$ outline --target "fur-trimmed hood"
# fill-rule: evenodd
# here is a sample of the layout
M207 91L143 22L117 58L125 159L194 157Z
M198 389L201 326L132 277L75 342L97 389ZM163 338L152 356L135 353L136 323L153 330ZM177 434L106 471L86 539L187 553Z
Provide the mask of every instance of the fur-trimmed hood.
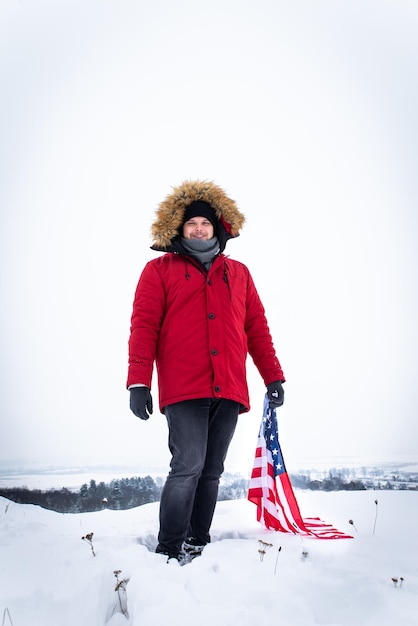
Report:
M185 181L180 186L174 187L172 191L158 207L156 211L156 218L151 229L154 244L150 247L154 250L170 252L182 252L182 247L180 241L181 236L180 232L186 207L196 200L204 201L211 205L215 212L218 222L215 234L218 238L221 252L224 250L227 240L237 237L245 221L245 217L239 210L234 200L228 197L223 189L210 181Z

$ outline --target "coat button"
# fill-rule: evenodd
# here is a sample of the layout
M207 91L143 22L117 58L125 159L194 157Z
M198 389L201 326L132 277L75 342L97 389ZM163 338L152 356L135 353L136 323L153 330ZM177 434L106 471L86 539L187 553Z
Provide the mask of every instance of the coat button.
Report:
M216 349L212 349L211 352L212 356L213 354L214 356L218 354L218 353Z
M213 319L215 318L215 314L213 313L209 313L208 315L209 319Z
M220 392L220 386L215 386L215 392Z

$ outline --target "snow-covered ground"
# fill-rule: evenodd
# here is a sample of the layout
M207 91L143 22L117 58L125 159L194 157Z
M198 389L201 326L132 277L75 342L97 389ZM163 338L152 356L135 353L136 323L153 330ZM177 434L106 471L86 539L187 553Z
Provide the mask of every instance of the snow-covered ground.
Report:
M254 506L245 500L218 503L212 530L212 542L201 557L184 567L166 562L164 557L153 552L158 526L158 503L130 510L75 514L59 514L31 505L19 505L0 497L0 617L2 626L183 626L256 626L269 623L290 626L416 626L418 611L418 538L416 516L418 509L418 493L398 491L362 492L296 492L303 516L317 516L354 535L354 539L321 541L266 531L256 522ZM271 545L261 561L259 539ZM92 545L81 538L93 532ZM122 581L119 591L115 591L118 581Z

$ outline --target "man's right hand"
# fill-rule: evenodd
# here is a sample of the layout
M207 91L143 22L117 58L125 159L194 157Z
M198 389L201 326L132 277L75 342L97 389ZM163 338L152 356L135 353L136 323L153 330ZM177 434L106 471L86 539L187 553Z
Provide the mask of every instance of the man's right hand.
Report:
M133 413L139 418L146 421L153 412L153 403L151 393L149 388L145 386L139 387L134 387L130 389L130 408Z

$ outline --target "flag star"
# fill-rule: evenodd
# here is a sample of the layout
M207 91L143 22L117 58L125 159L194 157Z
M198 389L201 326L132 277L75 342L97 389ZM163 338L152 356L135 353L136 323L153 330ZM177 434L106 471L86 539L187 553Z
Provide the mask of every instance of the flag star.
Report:
M279 462L276 466L277 471L278 470L281 470L282 468L282 466Z
M276 448L272 450L272 452L273 456L277 456L278 454L278 449Z

